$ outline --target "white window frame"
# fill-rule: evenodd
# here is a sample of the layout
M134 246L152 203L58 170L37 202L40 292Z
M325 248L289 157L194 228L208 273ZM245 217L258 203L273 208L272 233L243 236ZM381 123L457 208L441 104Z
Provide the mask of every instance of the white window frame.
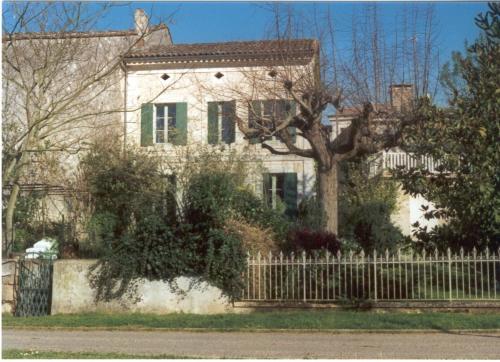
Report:
M167 144L169 144L168 138L169 132L169 126L170 120L168 115L169 111L169 105L175 103L171 102L173 103L155 103L154 106L154 115L153 124L153 134L154 144L162 145ZM161 105L164 109L164 127L165 127L163 131L164 133L164 142L157 142L157 137L156 139L157 131L157 110Z
M154 104L154 114L153 131L153 135L154 143L157 144L164 144L168 143L168 105L163 103L157 103L159 104ZM157 142L157 113L158 107L163 107L164 117L164 142Z

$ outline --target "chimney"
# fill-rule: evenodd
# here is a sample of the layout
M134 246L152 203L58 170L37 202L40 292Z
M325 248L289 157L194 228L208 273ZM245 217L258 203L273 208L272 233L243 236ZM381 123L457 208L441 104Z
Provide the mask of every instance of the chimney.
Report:
M391 106L397 110L397 111L401 111L408 110L410 107L414 97L413 92L413 84L395 84L390 86L390 90Z
M149 20L147 16L147 15L143 9L136 9L134 15L135 25L135 29L138 35L140 36L146 33L147 33Z

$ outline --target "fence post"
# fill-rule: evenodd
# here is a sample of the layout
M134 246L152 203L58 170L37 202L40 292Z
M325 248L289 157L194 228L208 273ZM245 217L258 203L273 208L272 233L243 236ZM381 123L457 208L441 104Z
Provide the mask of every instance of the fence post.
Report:
M451 277L452 268L451 263L452 265L451 252L450 248L447 249L448 261L448 270L449 276L448 274L449 284L449 297L450 303L452 300L452 275Z
M377 265L376 267L377 259L377 254L375 249L374 252L374 257L373 255L374 265L374 300L377 301Z
M304 251L302 252L303 264L303 301L306 302L306 252Z

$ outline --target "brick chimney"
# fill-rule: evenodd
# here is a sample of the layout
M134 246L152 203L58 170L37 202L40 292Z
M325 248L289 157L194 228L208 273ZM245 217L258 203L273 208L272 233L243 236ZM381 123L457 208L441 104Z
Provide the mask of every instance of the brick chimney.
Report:
M412 84L395 84L390 86L390 90L391 106L397 110L397 111L401 111L408 110L410 107L414 97L414 92Z

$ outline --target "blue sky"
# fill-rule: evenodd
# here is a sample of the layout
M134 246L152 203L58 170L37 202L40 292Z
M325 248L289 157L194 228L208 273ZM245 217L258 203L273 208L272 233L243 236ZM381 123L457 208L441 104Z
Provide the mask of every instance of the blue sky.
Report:
M266 38L266 28L272 20L272 13L268 10L269 2L146 2L113 3L113 9L104 18L99 21L97 30L105 30L112 29L116 30L133 28L133 13L136 8L142 8L151 15L153 23L173 17L172 21L168 22L174 43L218 42L240 40L254 40ZM439 46L441 62L448 60L452 50L464 50L464 40L471 42L478 36L478 30L474 24L474 18L478 13L487 9L487 2L438 2L434 3L439 32ZM360 11L366 3L360 2L314 2L294 2L293 7L299 12L310 14L316 10L318 14L324 13L327 7L329 7L338 31L340 42L344 41L348 44L349 28L353 15ZM378 6L381 22L388 25L395 20L395 15L405 7L415 6L425 6L426 3L408 2L378 2ZM4 20L12 20L7 16Z
M101 29L118 29L131 28L133 24L133 9L142 8L153 17L153 22L167 18L174 13L173 22L169 24L174 43L218 42L223 41L260 39L265 37L266 27L271 19L271 14L263 2L134 2L116 8L99 25ZM443 60L448 59L452 50L463 50L465 40L472 41L478 36L478 30L474 24L474 18L478 13L487 9L487 2L436 2L435 8L439 31L439 45ZM360 10L364 3L338 2L295 2L294 7L300 11L310 13L315 9L320 12L329 6L340 31L348 32L348 27L353 14ZM394 14L406 6L410 6L416 3L388 2L378 2L382 23L394 21Z

